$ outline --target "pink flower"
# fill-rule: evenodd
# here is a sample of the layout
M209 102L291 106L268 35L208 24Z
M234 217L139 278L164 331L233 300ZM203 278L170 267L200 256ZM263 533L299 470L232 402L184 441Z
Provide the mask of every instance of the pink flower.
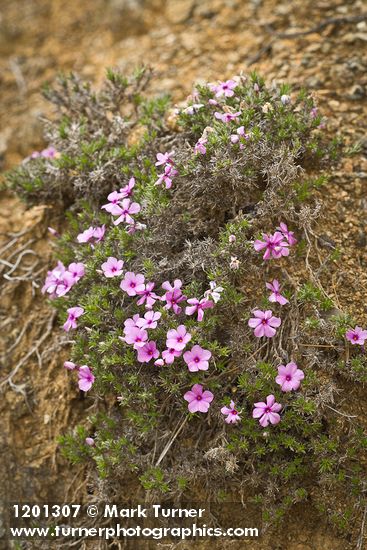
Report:
M263 241L257 239L254 243L254 247L256 251L259 251L265 249L265 252L262 259L267 260L271 258L279 258L282 256L289 256L288 242L284 241L284 237L282 233L276 231L273 235L263 234Z
M121 201L121 206L117 206L114 215L120 216L115 220L113 222L114 225L118 225L122 222L129 224L133 224L134 220L131 216L139 212L140 212L141 208L139 204L135 202L131 202L127 197Z
M258 402L254 404L253 418L258 418L261 426L264 427L268 426L269 422L275 425L280 422L280 415L277 413L282 409L282 405L276 403L274 395L270 395L266 397L266 402Z
M123 260L119 260L114 257L108 257L107 261L103 263L101 267L104 273L105 277L110 278L114 277L119 276L122 274L122 269L124 264Z
M67 308L68 317L66 321L63 326L64 329L67 333L71 328L76 329L77 327L76 319L78 319L84 313L84 309L81 307L73 307L68 309Z
M178 174L178 171L171 166L173 165L167 164L164 169L164 173L159 175L157 180L155 183L156 186L160 185L164 183L166 189L170 189L172 186L172 178Z
M157 359L159 356L159 352L156 346L156 342L154 341L149 341L143 346L138 348L138 361L144 363L148 363L152 358Z
M108 195L107 199L109 202L101 207L101 209L105 209L108 212L114 215L118 215L119 211L119 203L125 196L122 192L114 191Z
M201 137L197 142L195 145L194 149L194 153L196 154L200 154L198 153L205 155L207 150L205 146L207 144L208 140L205 138Z
M187 343L191 340L191 334L187 332L185 325L181 325L174 329L167 331L167 337L166 344L167 348L172 348L177 351L181 351L185 348Z
M140 274L136 274L132 272L126 272L124 278L120 284L120 288L126 292L130 296L135 296L141 291L145 291L144 279L144 275Z
M94 446L95 444L95 443L94 439L90 437L86 437L85 439L85 443L89 446Z
M123 339L126 343L134 346L134 349L137 349L143 347L148 339L148 335L146 331L137 327L126 326L124 331L125 335Z
M88 366L84 365L79 368L78 374L79 382L78 380L79 389L86 392L90 390L95 380L95 378L90 369Z
M93 238L95 239L95 242L100 242L103 238L105 234L106 228L105 230L105 225L100 226L102 227L96 227L94 230Z
M191 413L200 412L204 413L208 412L210 405L215 396L209 390L203 391L203 387L199 384L194 384L192 389L184 394L184 399L189 402L188 408Z
M286 366L282 365L278 366L278 375L275 380L277 384L281 386L282 391L289 392L293 390L297 390L300 386L301 382L304 378L304 372L297 367L296 363L290 361Z
M202 348L198 345L194 345L191 351L186 351L183 356L184 360L188 366L189 372L195 372L201 370L208 370L209 364L209 360L211 357L211 352Z
M234 92L233 90L237 87L238 83L233 80L226 80L228 81L220 82L216 87L215 85L214 90L216 93L216 97L220 97L224 95L226 97L230 97L234 96Z
M203 320L204 314L204 310L207 309L215 307L213 301L206 299L208 298L203 298L199 301L196 297L192 299L188 299L187 302L192 305L186 307L185 311L186 315L192 315L196 313L197 311L197 319L199 322Z
M178 314L183 310L178 304L183 301L186 300L186 296L183 295L181 290L182 280L176 279L173 286L167 281L162 284L162 289L163 287L167 291L163 298L164 301L166 301L165 309L169 310L172 306L174 313Z
M225 422L229 424L232 423L236 423L241 420L241 417L240 417L238 412L235 407L235 405L233 401L230 402L230 407L225 406L221 408L221 414L226 415Z
M68 266L68 270L67 270L72 276L75 282L78 282L85 274L85 266L83 263L79 262L77 263L72 263Z
M231 256L231 260L229 265L231 270L238 270L240 266L240 262L236 256Z
M167 164L173 164L173 159L171 158L175 155L174 151L169 152L171 153L166 152L165 154L159 153L156 155L157 161L154 165L159 166Z
M241 114L241 112L231 113L226 112L222 113L218 112L215 112L214 115L216 119L220 120L225 123L228 123L232 121L237 119Z
M60 237L60 233L59 235L58 231L51 227L49 227L47 228L50 234L55 237Z
M277 302L281 305L284 305L290 302L286 298L280 294L280 285L278 281L279 280L274 279L271 283L266 283L266 287L270 290L272 291L272 292L269 297L269 301L272 302Z
M250 135L246 133L245 134L244 126L240 126L236 131L236 134L232 134L230 137L231 142L234 144L240 143L240 149L244 149L244 140L246 140L250 139Z
M80 243L85 243L92 239L94 235L94 229L92 226L85 230L81 233L77 235L77 241Z
M137 291L137 295L143 296L138 300L137 305L141 305L145 303L147 309L151 309L157 300L160 300L160 297L153 292L153 289L155 285L155 283L151 282L144 284L145 288L142 290Z
M365 341L367 338L367 330L363 330L361 327L357 326L353 329L349 329L346 333L346 338L353 344L364 345Z
M69 271L65 271L62 277L62 282L59 283L56 288L55 293L56 296L61 297L68 293L72 287L76 282L75 278L73 276Z
M159 366L164 366L165 362L163 359L157 359L154 363L154 365Z
M173 348L167 348L169 349L163 351L162 354L162 356L166 364L172 364L174 361L175 357L180 357L182 353L181 351L176 350Z
M70 370L75 370L77 367L78 366L74 363L70 361L65 361L63 366L64 366L65 369Z
M146 328L139 325L139 322L141 319L138 313L133 316L133 318L129 318L124 321L125 331L124 329L124 333L127 328L137 327L142 328Z
M236 242L236 236L234 234L230 234L228 239L229 243L233 243Z
M287 226L286 224L282 222L279 227L275 228L281 232L288 242L289 244L289 246L295 245L297 243L297 239L294 236L294 232L288 230Z
M150 310L151 311L149 311L145 313L144 318L139 318L137 322L137 326L143 329L153 329L157 327L157 323L158 321L161 317L161 313Z
M127 185L120 189L120 192L122 196L122 198L128 198L132 195L134 186L135 186L135 179L133 176L129 181Z
M254 335L259 338L265 336L270 338L274 336L276 332L275 328L278 328L281 324L281 319L273 316L272 311L270 310L263 311L259 310L254 310L253 313L255 317L248 320L248 325L252 328L254 328Z

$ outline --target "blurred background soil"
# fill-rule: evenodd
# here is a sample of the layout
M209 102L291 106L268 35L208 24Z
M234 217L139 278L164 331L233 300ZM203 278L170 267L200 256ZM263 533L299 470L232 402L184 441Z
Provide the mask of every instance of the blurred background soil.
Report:
M116 67L128 72L143 62L153 65L156 74L152 91L156 93L169 91L178 102L191 92L193 83L230 77L240 71L258 70L269 81L275 79L306 86L315 92L321 109L328 118L326 132L340 131L351 144L361 142L361 154L347 159L331 176L330 183L322 190L323 213L312 238L322 262L313 266L322 271L323 260L337 249L341 260L324 274L326 288L340 309L353 313L360 323L367 322L365 299L367 288L367 139L365 135L367 80L367 9L364 1L311 0L78 0L0 0L0 169L5 170L15 165L34 150L43 147L40 114L49 112L50 107L40 96L40 87L61 72L75 71L99 85L107 67ZM6 500L23 501L30 500L57 501L70 500L86 483L81 472L63 461L57 453L56 437L75 423L84 407L75 389L69 385L62 364L68 344L40 293L39 283L52 256L52 245L46 231L48 224L55 221L50 207L36 207L29 210L8 192L0 191L0 321L0 508ZM289 519L276 540L264 542L262 547L274 550L339 550L349 548L348 542L340 538L310 509L299 509ZM364 414L367 398L362 394L355 397L356 407ZM261 548L252 542L227 548ZM10 273L7 264L19 261L17 269Z

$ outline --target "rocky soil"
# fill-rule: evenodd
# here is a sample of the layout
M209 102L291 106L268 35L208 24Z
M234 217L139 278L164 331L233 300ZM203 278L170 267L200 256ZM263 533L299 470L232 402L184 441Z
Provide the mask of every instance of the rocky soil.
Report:
M285 80L296 85L303 84L315 92L321 109L328 117L326 132L342 132L352 145L360 141L361 153L343 162L320 194L324 211L312 239L319 250L320 264L311 266L322 274L324 260L337 249L340 255L323 276L326 289L341 310L349 311L362 323L367 321L367 311L364 298L367 290L367 141L365 135L367 80L367 10L363 1L313 0L84 0L66 3L60 0L2 0L0 7L0 168L5 171L43 144L40 114L49 112L49 107L40 96L40 87L61 71L75 71L99 84L107 65L129 71L142 62L149 63L156 69L153 92L170 91L177 102L191 92L193 82L209 81L256 69L268 79ZM66 382L66 375L61 366L67 351L67 339L61 335L53 314L40 295L40 284L53 251L46 225L61 225L50 208L36 207L29 210L4 189L0 196L0 328L0 407L2 423L0 434L0 507L8 500L70 501L75 491L81 492L86 484L82 470L70 468L57 453L56 436L76 421L81 406L78 395ZM312 510L298 510L279 533L277 540L267 541L261 547L273 550L338 550L357 547L337 536ZM364 413L367 398L362 393L355 396L357 412ZM358 550L364 549L361 537Z

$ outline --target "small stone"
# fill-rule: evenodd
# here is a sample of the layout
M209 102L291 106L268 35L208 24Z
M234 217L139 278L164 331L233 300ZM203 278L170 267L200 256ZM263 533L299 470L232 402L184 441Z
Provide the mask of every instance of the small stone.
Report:
M366 93L365 89L362 85L356 84L350 88L350 89L348 93L348 98L352 100L359 100L365 97Z
M171 0L167 5L166 14L170 22L180 24L178 23L183 23L187 21L191 16L193 12L195 5L193 0Z

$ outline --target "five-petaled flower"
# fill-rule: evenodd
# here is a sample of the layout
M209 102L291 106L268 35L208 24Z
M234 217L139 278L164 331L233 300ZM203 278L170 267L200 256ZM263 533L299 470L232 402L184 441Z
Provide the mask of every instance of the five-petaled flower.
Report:
M238 85L236 81L232 80L226 80L228 81L219 82L219 84L214 86L213 87L213 91L215 91L215 96L218 97L224 96L227 97L231 97L235 94L234 90Z
M367 330L363 330L362 327L357 326L353 329L349 329L346 333L346 337L351 343L355 345L355 344L363 346L367 337Z
M124 264L123 260L118 260L117 258L113 257L108 257L107 261L103 263L101 267L105 276L105 277L110 278L114 277L119 276L122 274L122 269Z
M225 421L225 422L229 424L232 423L236 423L241 420L238 410L236 410L234 401L232 400L229 407L225 406L221 408L221 413L226 416Z
M191 413L200 412L204 413L208 412L210 405L215 396L211 392L207 390L203 391L203 387L199 384L194 384L192 389L184 394L184 399L189 402L188 408Z
M84 365L80 367L79 366L78 375L79 380L78 381L79 389L86 392L90 390L95 380L95 378L91 371L89 367L85 365Z
M136 274L132 272L126 272L124 278L120 284L120 288L126 292L130 296L136 296L140 292L145 290L145 286L144 282L145 278L143 274Z
M272 283L266 283L266 287L270 290L272 291L269 297L269 301L272 302L276 302L282 305L289 303L289 302L284 296L280 294L280 285L277 279L273 279Z
M146 363L148 363L152 358L157 359L159 356L159 352L157 348L156 343L155 341L149 341L143 346L138 348L138 353L137 357L139 362Z
M200 300L196 298L188 299L187 302L191 305L186 307L185 311L186 315L192 315L197 313L197 319L200 323L204 316L204 310L209 309L214 307L214 303L210 300L205 297Z
M128 344L132 344L135 350L144 346L148 339L148 333L143 329L136 327L126 326L124 330L125 338L121 338Z
M274 425L280 423L280 415L278 414L282 408L280 404L275 402L275 398L273 394L266 397L266 402L258 402L254 404L253 417L259 419L259 422L262 427L268 426L269 422Z
M67 310L68 316L66 321L63 326L64 329L67 333L71 328L75 329L77 328L77 324L76 320L84 313L84 309L81 307L73 307L68 309Z
M122 199L121 206L117 205L115 211L113 215L120 216L115 220L113 222L114 225L118 225L122 222L129 224L134 224L134 220L132 216L137 213L140 212L141 208L139 204L135 202L131 202L129 198Z
M182 309L178 304L188 298L182 294L181 288L183 283L179 278L174 281L173 287L168 280L162 284L162 288L167 291L163 298L164 301L166 301L165 309L173 309L174 313L179 314Z
M297 363L291 362L286 365L282 365L278 366L278 374L275 380L277 384L281 386L282 391L289 392L293 390L297 390L300 386L301 382L304 378L304 372L298 368Z
M136 325L137 326L143 329L153 329L157 327L157 323L159 319L160 319L162 314L159 312L155 312L152 310L146 312L143 318L140 318L138 314L139 319L137 320Z
M261 311L263 310L253 310L254 317L249 319L248 324L250 327L254 329L254 335L259 338L265 336L271 338L276 334L276 330L281 324L281 319L273 316L272 310Z
M297 239L294 237L294 233L293 231L289 231L287 225L283 222L281 222L279 226L276 229L281 232L288 242L291 247L297 243Z
M167 332L167 336L166 343L167 348L172 348L177 351L181 351L185 348L187 343L191 340L191 334L187 332L185 325L179 325L176 329L172 329Z
M209 360L212 355L210 351L202 348L198 345L194 345L190 351L186 351L183 356L184 360L186 363L190 372L196 372L200 370L208 370L209 364Z
M145 307L148 309L151 309L157 300L160 300L160 297L152 291L154 290L155 284L154 282L149 282L144 285L145 287L144 289L140 290L137 291L137 295L141 296L141 297L136 304L141 305L145 303Z
M217 120L220 120L225 123L228 123L232 121L237 119L241 114L241 112L232 113L228 112L221 113L219 112L215 112L214 115Z
M262 236L263 240L259 240L259 239L254 242L254 247L256 251L265 250L263 257L264 260L267 260L271 258L279 258L282 256L289 256L289 243L284 240L284 236L281 232L277 231L273 235L263 234Z

